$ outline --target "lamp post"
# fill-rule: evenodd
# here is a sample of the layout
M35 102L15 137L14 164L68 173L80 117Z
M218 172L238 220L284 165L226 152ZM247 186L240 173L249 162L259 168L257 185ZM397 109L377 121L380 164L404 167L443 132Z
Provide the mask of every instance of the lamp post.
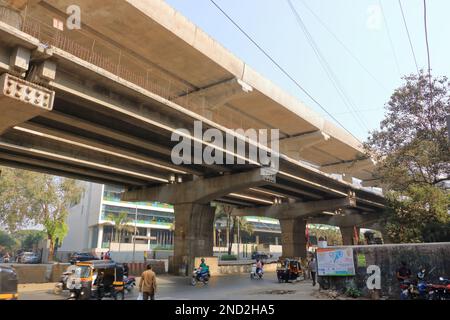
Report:
M138 208L136 203L135 213L134 226L133 247L133 263L135 263L135 243L136 239L137 225L137 216Z

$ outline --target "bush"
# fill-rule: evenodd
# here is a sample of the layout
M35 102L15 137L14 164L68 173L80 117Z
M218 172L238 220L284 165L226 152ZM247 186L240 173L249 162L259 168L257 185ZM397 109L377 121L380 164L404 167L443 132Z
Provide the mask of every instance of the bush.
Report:
M348 287L345 293L348 296L353 298L357 298L361 296L361 292L356 288L354 288L350 287L349 289Z
M226 254L221 256L221 260L226 261L237 260L237 259L236 255L230 255Z

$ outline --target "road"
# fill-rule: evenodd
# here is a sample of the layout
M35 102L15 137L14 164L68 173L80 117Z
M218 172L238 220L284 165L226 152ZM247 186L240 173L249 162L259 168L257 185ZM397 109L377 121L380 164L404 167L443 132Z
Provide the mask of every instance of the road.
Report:
M251 280L248 274L219 276L213 277L208 285L199 284L194 287L190 285L189 278L170 276L160 276L157 278L158 282L158 290L155 298L159 300L287 300L308 300L317 299L318 286L313 287L311 280L306 280L293 283L278 283L275 273L266 273L264 279L260 280ZM29 284L19 286L19 299L24 300L60 300L68 298L66 294L56 295L52 293L53 284ZM126 296L126 300L133 300L137 299L138 291L136 288L132 293Z

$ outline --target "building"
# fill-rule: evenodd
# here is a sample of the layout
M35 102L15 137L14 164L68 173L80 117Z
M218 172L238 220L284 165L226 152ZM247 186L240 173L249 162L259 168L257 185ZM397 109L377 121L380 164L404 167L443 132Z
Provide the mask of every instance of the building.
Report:
M157 249L173 250L173 232L174 212L172 206L155 202L151 203L142 203L120 202L121 188L93 183L85 183L85 191L79 204L71 208L67 222L69 231L59 250L63 252L86 251L100 253L108 250L115 251L145 251ZM115 226L112 217L116 216L125 211L128 215L127 229L122 232L119 244ZM136 240L133 245L133 237L136 233Z
M101 253L110 250L114 252L129 252L134 250L137 252L157 250L172 250L174 233L174 211L173 206L156 202L148 203L120 202L120 195L123 190L114 186L91 183L85 183L85 190L81 200L78 204L71 208L67 222L69 231L58 251L67 253L77 251ZM240 235L241 243L246 243L270 245L279 245L281 240L281 230L278 220L274 219L258 217L243 217L246 221L252 225L253 233L249 234L241 231ZM215 247L227 247L226 221L220 219L216 224L216 232ZM112 216L117 216L123 212L127 212L129 221L127 227L122 233L119 244ZM136 231L136 238L135 244L133 244L133 237ZM236 243L237 233L234 238Z

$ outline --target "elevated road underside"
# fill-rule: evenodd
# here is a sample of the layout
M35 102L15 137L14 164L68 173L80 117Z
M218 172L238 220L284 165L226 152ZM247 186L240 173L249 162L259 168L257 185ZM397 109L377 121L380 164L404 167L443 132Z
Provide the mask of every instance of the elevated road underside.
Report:
M8 1L18 10L4 9L0 14L0 82L0 108L3 114L0 124L0 164L96 182L126 187L123 199L130 201L152 200L174 204L176 221L174 266L192 266L192 257L212 255L214 209L209 205L213 201L237 206L234 215L260 215L281 219L283 255L295 257L305 256L304 228L308 220L316 219L349 229L354 225L377 221L385 203L382 196L337 179L323 172L350 174L363 179L371 177L371 161L363 157L361 149L351 137L320 118L257 74L209 38L161 1L111 1L98 6L89 1ZM257 128L279 128L282 134L279 170L271 175L262 174L260 161L248 161L241 165L211 164L174 164L171 158L172 149L178 143L170 138L180 127L187 130L185 138L195 141L192 150L208 147L219 150L212 142L194 140L194 121L202 121L203 131L213 128L232 136L234 145L242 141L249 150L250 146L262 147L229 129L239 128L246 116ZM60 31L44 24L54 18L62 19L65 5L80 4L84 18L82 31ZM143 82L136 74L140 69L123 58L116 68L108 62L116 52L99 48L101 41L124 49L125 53L154 66ZM249 158L247 154L239 155L234 148L223 153L236 161ZM100 49L84 52L88 41L98 38L92 47ZM225 121L231 110L238 112L235 121ZM161 83L163 76L173 88L167 89ZM185 83L187 91L177 89L176 83ZM312 162L314 166L301 162L299 158ZM185 40L195 31L195 39Z

